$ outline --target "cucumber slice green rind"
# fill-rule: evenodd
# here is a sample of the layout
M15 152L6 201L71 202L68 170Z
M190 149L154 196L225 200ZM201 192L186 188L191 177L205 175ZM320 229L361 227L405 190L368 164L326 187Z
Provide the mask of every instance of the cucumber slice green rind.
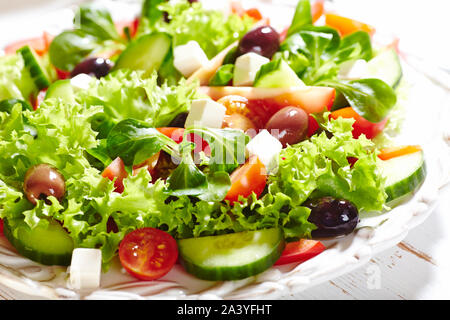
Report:
M154 71L160 70L159 69L170 49L172 40L170 36L164 33L154 33L145 35L138 38L129 44L127 48L121 53L117 60L113 69L114 70L125 68L133 70L141 70L145 71L144 76L149 76Z
M74 91L70 83L70 80L66 79L64 80L59 80L50 85L50 86L47 91L45 97L45 99L55 98L59 98L63 101L69 103L73 103L74 101Z
M394 49L387 49L377 54L373 59L369 60L367 66L370 77L380 79L384 81L393 88L397 87L401 80L403 75L401 64L398 55Z
M213 236L185 239L178 241L180 257L180 262L187 272L203 280L217 281L236 280L242 279L259 274L272 266L280 257L285 245L283 231L279 228L268 229Z
M17 52L21 54L25 64L37 88L41 90L50 86L50 82L49 77L45 69L41 65L39 57L36 54L33 49L32 49L27 45L17 50Z
M397 200L413 193L419 188L425 179L427 174L426 167L422 151L415 153L390 159L382 162L381 169L385 175L391 174L396 171L401 173L399 175L393 178L389 176L385 186L385 191L387 195L387 203ZM406 173L402 168L408 166Z
M10 243L15 247L19 254L41 264L48 265L52 265L69 266L71 262L71 258L74 247L73 241L60 224L54 221L50 222L47 228L40 226L38 226L32 229L24 222L21 223L12 231L6 219L4 221L4 234Z

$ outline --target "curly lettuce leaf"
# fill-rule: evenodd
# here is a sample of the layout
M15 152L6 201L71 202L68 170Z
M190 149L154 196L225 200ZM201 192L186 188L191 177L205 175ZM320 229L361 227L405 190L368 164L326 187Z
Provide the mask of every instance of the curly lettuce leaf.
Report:
M328 120L326 113L321 125L324 131L311 137L311 139L286 148L281 152L279 161L279 169L276 176L271 176L272 189L290 196L296 206L300 205L308 199L323 196L331 196L352 201L360 211L377 211L382 210L387 196L384 191L384 180L377 166L377 154L373 142L361 135L357 140L352 137L352 129L353 119L335 119ZM353 165L348 161L352 158L358 159Z
M111 73L98 81L93 83L89 89L78 92L77 100L81 103L91 106L102 106L107 119L112 120L116 123L126 119L135 119L146 122L149 126L156 127L163 127L168 125L172 119L180 113L188 111L190 107L191 102L197 95L196 90L198 85L195 82L188 84L184 80L180 80L177 85L169 85L166 83L158 86L158 77L155 72L150 78L143 78L141 71L133 71L122 69Z
M192 40L197 41L208 57L212 58L228 46L242 37L251 28L255 21L246 15L242 18L234 14L227 15L217 10L208 10L203 8L201 3L190 3L185 0L180 1L159 4L157 0L155 4L159 10L153 10L151 17L144 16L139 32L141 33L148 33L157 31L162 32L166 32L173 36L173 47L184 44ZM160 12L166 13L169 23L161 18Z

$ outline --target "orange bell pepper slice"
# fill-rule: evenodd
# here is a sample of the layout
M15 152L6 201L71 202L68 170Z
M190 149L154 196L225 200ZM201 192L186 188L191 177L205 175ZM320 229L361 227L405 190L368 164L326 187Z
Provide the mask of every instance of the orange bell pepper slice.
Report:
M375 31L375 28L365 23L331 13L327 13L325 16L325 21L326 25L331 27L337 29L342 36L350 34L357 31L365 31L369 33L369 35L373 35Z
M420 146L416 145L409 145L407 146L401 146L391 147L385 148L381 150L378 156L381 160L388 160L397 157L421 151L422 149Z

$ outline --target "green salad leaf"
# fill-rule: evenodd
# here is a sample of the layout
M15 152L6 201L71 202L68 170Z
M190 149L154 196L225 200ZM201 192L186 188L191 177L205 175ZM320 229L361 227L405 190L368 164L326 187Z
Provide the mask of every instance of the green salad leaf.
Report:
M397 97L395 91L387 84L383 80L372 78L374 79L365 79L349 81L345 81L325 80L318 83L321 85L330 86L335 88L341 92L351 106L359 115L373 123L379 122L386 118L386 117L397 102Z
M213 76L209 81L209 86L224 86L228 85L231 80L233 79L234 73L234 64L225 64L221 66L220 66L217 70Z
M78 9L74 18L74 24L75 28L85 32L86 34L94 36L99 39L106 40L112 40L121 41L120 35L118 33L111 16L109 12L103 7L98 4L94 3L87 4L81 5Z
M131 166L140 164L162 149L172 154L178 150L178 146L175 142L144 122L133 119L127 119L120 122L112 129L107 138L106 142L106 146L108 154L112 159L119 157L123 160L126 166Z
M148 1L143 16L142 26L139 31L140 34L149 33L158 31L170 34L173 38L173 47L185 44L191 40L197 41L208 57L212 58L228 46L239 39L253 26L254 20L248 16L240 17L234 14L227 15L217 10L208 10L203 8L201 3L194 3L190 4L187 0L182 1L158 3L158 1ZM162 12L167 16L168 22L163 19L158 10ZM148 12L151 12L149 17Z
M101 130L102 137L106 137L113 125L125 119L137 119L145 122L150 126L155 128L167 126L178 114L188 111L190 107L191 101L197 97L196 89L198 85L195 81L188 85L184 79L180 80L176 85L170 85L166 83L158 86L158 77L155 71L150 78L143 78L143 72L139 71L132 71L125 69L120 69L107 75L107 76L92 84L88 90L82 90L77 93L77 100L81 103L91 106L102 106L104 111L104 116L101 122L95 125L97 129L103 125L105 130Z
M98 52L113 50L123 50L125 46L124 41L118 33L110 14L105 8L93 3L80 5L76 13L74 19L74 29L65 31L56 36L52 41L49 48L49 55L51 63L58 69L66 71L70 71L79 63L89 55Z
M357 31L341 38L337 30L327 26L315 26L310 23L308 17L308 5L300 1L290 29L291 31L281 45L279 51L274 55L278 59L283 58L307 85L327 86L335 88L337 92L337 97L335 105L350 105L357 113L370 122L380 122L389 114L396 102L396 96L395 91L382 81L375 79L363 79L351 81L340 80L337 76L343 63L360 59L369 60L373 57L371 39L368 33L364 31Z
M307 25L311 25L312 23L311 7L310 0L299 0L297 3L296 9L294 13L293 19L289 28L288 27L287 36L289 36L297 32L303 27Z
M279 168L276 176L270 177L272 189L290 196L294 206L300 205L308 199L327 195L348 200L354 203L358 210L366 211L379 210L383 209L386 198L384 190L384 179L377 165L377 155L374 143L363 136L355 140L352 135L352 129L353 119L327 119L329 113L325 113L320 121L323 131L319 134L313 135L310 139L288 147L281 151L279 161ZM350 158L358 159L353 165L349 163Z

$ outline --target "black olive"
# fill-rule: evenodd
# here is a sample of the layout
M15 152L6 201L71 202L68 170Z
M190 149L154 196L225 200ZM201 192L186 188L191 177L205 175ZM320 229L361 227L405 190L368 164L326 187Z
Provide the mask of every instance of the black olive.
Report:
M278 51L280 44L279 35L276 30L269 26L262 26L249 31L245 34L241 39L238 46L238 56L251 52L253 52L271 59L274 54Z
M323 197L306 202L303 205L311 209L311 212L308 221L316 225L317 229L313 230L311 234L312 236L317 238L342 236L351 233L356 227L359 221L359 215L356 206L349 201L341 199L336 199L332 197Z
M100 58L93 57L95 58L89 58L81 62L73 69L71 73L71 77L75 77L76 75L84 73L95 77L100 78L106 76L112 68L113 64L109 59Z

